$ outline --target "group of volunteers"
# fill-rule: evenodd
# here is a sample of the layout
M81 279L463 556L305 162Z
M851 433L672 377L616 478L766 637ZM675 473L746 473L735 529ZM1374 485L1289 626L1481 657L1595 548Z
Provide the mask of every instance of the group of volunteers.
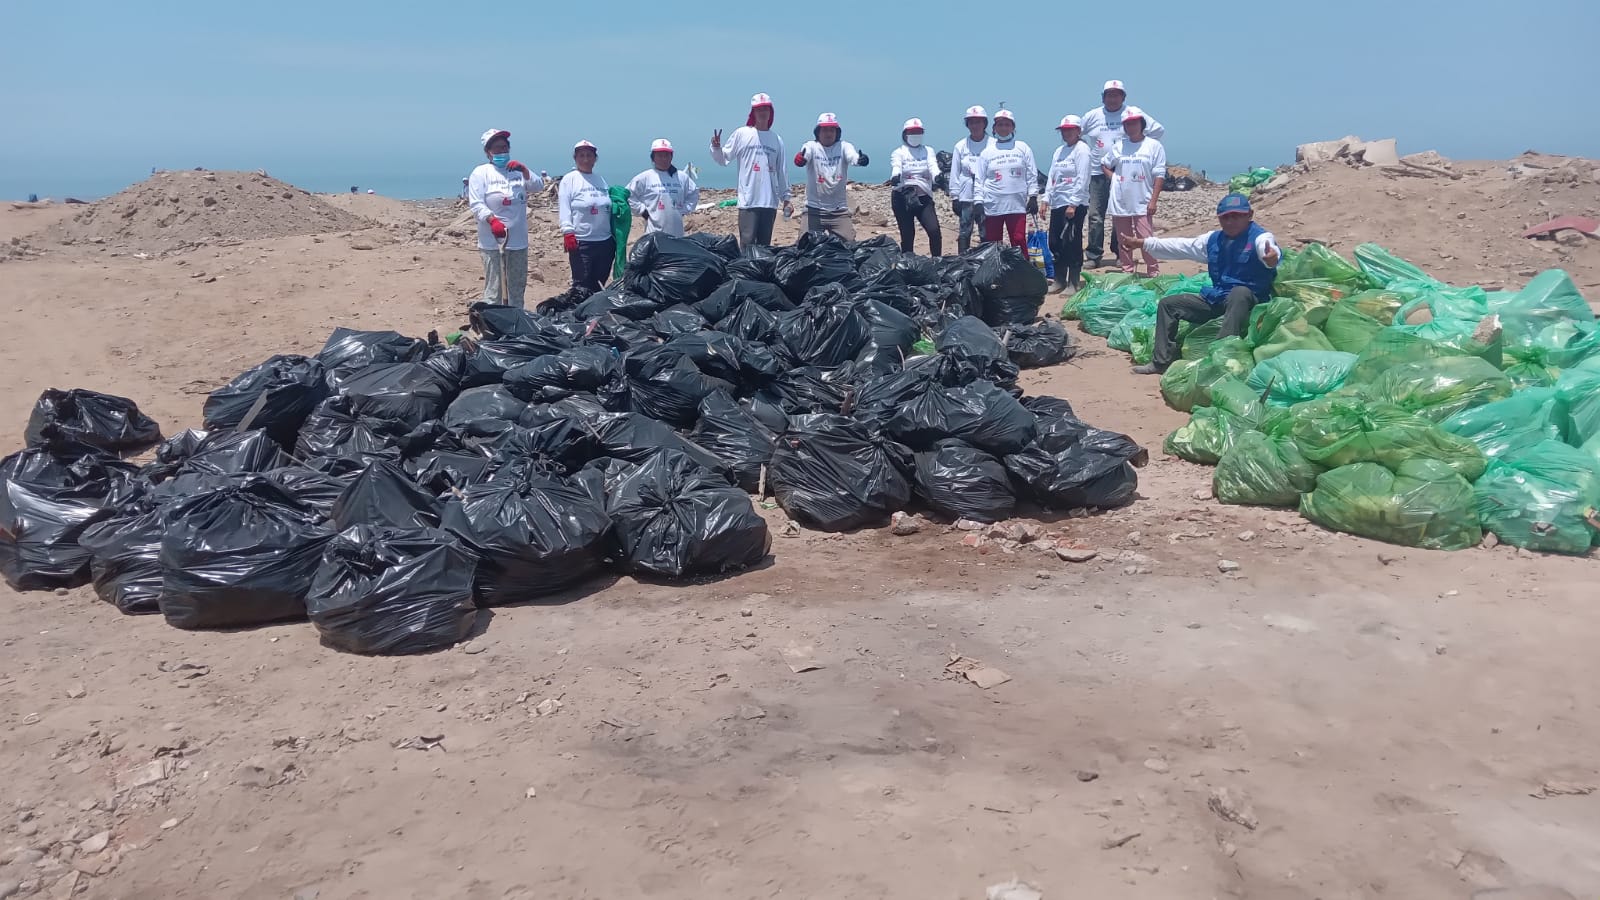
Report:
M1002 242L1026 250L1028 216L1039 214L1041 189L1048 214L1049 246L1056 259L1054 293L1079 289L1082 269L1103 266L1107 214L1112 220L1110 247L1122 272L1135 273L1134 251L1143 249L1145 275L1159 274L1159 259L1192 259L1208 263L1214 284L1204 293L1163 298L1159 304L1153 363L1135 370L1147 374L1161 373L1176 358L1178 322L1223 318L1223 336L1241 334L1255 303L1268 297L1280 252L1272 235L1254 223L1247 197L1230 194L1218 209L1220 229L1195 239L1156 239L1151 235L1167 168L1162 125L1140 108L1129 105L1123 82L1106 81L1099 105L1082 116L1064 116L1042 190L1033 149L1017 137L1014 113L1002 107L991 118L982 106L968 107L963 118L968 134L953 147L947 188L958 225L957 250L966 253L977 229L985 242ZM468 178L467 197L476 217L485 277L485 301L522 306L527 276L527 196L544 188L543 179L510 157L510 133L496 128L481 135L486 160ZM726 137L714 130L709 147L714 163L737 168L738 243L741 249L770 245L778 213L793 217L785 142L772 130L776 112L769 94L753 95L745 124ZM559 180L559 223L575 287L598 292L608 280L616 254L610 187L594 172L599 150L586 140L573 147L574 169ZM847 188L851 168L869 166L869 156L844 139L838 116L823 112L791 163L805 174L806 230L855 239ZM917 227L925 231L930 255L942 255L943 239L933 197L941 169L936 153L925 145L922 119L906 119L890 161L891 204L903 252L913 252ZM698 208L699 190L692 177L674 167L672 143L658 138L650 147L651 166L627 184L630 211L645 220L646 231L683 236L684 218Z

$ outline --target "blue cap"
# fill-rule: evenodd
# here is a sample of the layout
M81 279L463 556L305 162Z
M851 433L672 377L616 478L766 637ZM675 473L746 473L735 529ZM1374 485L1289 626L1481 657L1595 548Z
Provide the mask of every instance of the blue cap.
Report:
M1229 193L1218 203L1217 212L1219 216L1230 213L1251 213L1252 209L1248 199L1245 195L1238 193Z

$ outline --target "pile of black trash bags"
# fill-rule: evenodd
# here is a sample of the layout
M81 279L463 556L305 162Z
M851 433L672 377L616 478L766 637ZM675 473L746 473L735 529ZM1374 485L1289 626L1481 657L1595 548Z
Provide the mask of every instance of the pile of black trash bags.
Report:
M169 438L129 400L82 390L45 392L26 428L28 447L0 462L0 572L20 591L86 584L125 613L159 613L178 628L234 628L308 617L327 645L359 653L408 653L443 648L469 635L481 606L569 598L610 571L669 578L732 572L766 560L772 540L751 494L770 496L804 527L833 531L875 526L914 504L941 516L998 521L1021 502L1053 510L1118 506L1131 500L1145 452L1129 438L1086 426L1063 399L1021 396L1019 368L1060 363L1072 350L1059 323L1038 320L1045 280L1017 251L992 245L946 260L903 254L885 238L853 244L808 234L798 246L740 257L732 239L654 235L635 245L623 281L591 296L562 295L531 311L479 304L471 312L476 338L451 347L390 332L338 329L315 356L275 355L211 393L204 406L204 429ZM137 466L124 458L154 447L153 460Z

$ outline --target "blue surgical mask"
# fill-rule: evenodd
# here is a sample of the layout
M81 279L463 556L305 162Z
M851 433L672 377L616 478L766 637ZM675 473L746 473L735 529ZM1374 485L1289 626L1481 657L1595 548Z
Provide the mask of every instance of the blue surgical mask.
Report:
M504 169L508 164L510 160L510 153L497 153L491 155L491 162L498 168Z

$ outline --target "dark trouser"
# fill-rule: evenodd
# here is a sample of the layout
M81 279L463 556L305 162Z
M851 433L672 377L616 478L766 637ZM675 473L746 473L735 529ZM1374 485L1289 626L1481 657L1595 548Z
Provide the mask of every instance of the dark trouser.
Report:
M976 227L981 237L984 218L983 208L973 201L965 201L955 200L953 204L953 210L959 221L958 232L958 252L964 253L970 249L972 236Z
M931 197L916 191L895 189L892 193L891 205L900 233L901 250L906 253L913 252L916 225L919 221L928 236L930 256L937 257L942 253L942 231Z
M1073 207L1074 215L1069 218L1066 214L1069 208L1064 206L1051 209L1049 225L1050 248L1054 258L1057 281L1063 283L1080 272L1083 264L1083 242L1088 206Z
M744 250L754 246L770 246L777 213L776 208L740 208L738 212L739 240L740 249Z
M1108 207L1111 184L1110 180L1103 172L1091 175L1089 213L1087 227L1086 256L1091 263L1097 265L1102 258L1106 228L1106 212ZM1119 251L1119 243L1113 230L1110 251L1114 257Z
M602 241L578 241L578 249L568 253L573 287L582 287L592 292L600 291L609 278L615 264L616 240L609 237Z
M1198 324L1222 317L1220 337L1238 337L1244 335L1257 299L1249 288L1241 286L1232 289L1222 304L1211 304L1197 294L1179 294L1162 298L1158 303L1152 363L1159 370L1164 370L1178 359L1178 324L1180 320Z

